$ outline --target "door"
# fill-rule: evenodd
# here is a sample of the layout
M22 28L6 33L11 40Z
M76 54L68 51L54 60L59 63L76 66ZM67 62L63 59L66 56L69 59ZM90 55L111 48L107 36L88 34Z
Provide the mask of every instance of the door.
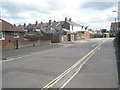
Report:
M68 34L68 41L71 41L71 36L72 35Z

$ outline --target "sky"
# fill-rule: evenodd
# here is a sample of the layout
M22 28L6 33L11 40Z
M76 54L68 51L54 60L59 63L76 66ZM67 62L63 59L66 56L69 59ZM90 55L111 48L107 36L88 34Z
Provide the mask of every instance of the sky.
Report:
M53 20L59 21L63 21L67 16L68 20L70 17L72 20L73 21L81 25L88 26L89 29L98 30L102 29L106 29L109 30L110 28L110 23L115 21L115 18L117 18L117 13L113 12L114 10L118 10L118 2L119 0L81 0L0 0L1 4L2 4L0 8L1 14L1 18L13 24L17 24L17 25L21 24L23 25L24 23L29 24L29 23L33 24L36 22L34 21L43 22L47 22L50 20L55 21Z

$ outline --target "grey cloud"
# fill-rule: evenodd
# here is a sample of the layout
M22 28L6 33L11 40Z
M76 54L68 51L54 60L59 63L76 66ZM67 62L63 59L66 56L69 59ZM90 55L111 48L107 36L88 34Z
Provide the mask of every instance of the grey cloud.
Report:
M79 7L82 8L86 9L99 10L105 10L113 7L116 6L116 2L85 2Z
M15 17L13 18L17 18L21 19L23 17L18 15L20 13L30 12L32 15L33 10L34 12L45 13L49 13L48 9L43 7L42 9L41 7L34 5L29 5L29 2L28 4L13 2L2 2L2 9L7 11L5 12L9 15L9 16L3 16L4 17L9 18L9 17L10 15L10 19L11 18Z
M46 13L47 9L45 7L44 9L35 5L29 5L29 3L27 4L14 2L3 2L2 4L2 8L3 8L9 12L15 13L19 12L28 11L41 11L42 13Z
M12 14L20 12L23 10L21 7L19 9L18 7L20 6L15 3L13 2L3 2L2 4L2 8L6 10L6 11L11 14L14 13Z
M2 8L7 11L7 15L8 13L9 16L5 16L2 17L8 18L10 18L8 17L11 16L9 17L11 18L15 17L13 18L19 18L20 19L24 17L17 15L20 13L30 12L32 14L36 12L39 13L48 14L52 11L62 10L64 7L64 5L61 5L59 4L60 2L47 1L47 4L50 6L48 8L39 6L40 5L36 5L27 3L28 4L22 3L17 2L19 3L16 2L2 2Z

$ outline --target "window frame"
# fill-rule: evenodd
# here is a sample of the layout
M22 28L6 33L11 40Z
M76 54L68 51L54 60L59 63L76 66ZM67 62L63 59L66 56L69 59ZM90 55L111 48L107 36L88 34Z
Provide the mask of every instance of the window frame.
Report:
M20 37L20 33L18 32L14 32L14 38L19 38Z
M0 38L0 40L5 40L5 32L0 32L1 35L2 33L2 38Z

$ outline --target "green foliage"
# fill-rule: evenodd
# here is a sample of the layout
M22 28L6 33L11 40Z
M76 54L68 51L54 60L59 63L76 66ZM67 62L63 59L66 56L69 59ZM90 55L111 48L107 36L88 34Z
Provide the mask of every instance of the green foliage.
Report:
M40 33L33 31L32 31L27 34L36 35L42 35Z
M45 33L44 36L48 36L52 35L52 33Z
M107 29L102 29L101 31L102 33L106 33L107 31Z
M75 32L71 33L76 35L79 34L84 34L84 32Z

